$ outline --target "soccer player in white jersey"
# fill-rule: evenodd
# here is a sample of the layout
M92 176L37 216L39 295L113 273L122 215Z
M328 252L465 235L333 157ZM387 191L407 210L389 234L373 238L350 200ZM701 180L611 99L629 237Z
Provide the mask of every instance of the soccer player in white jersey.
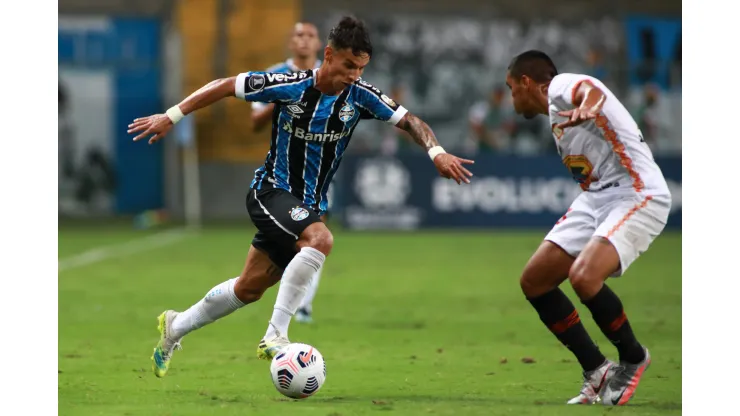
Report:
M671 198L666 182L641 134L636 123L614 94L599 79L579 74L559 74L552 60L542 51L527 51L515 57L509 65L506 82L511 91L516 112L529 120L540 114L549 116L555 143L563 162L583 190L545 238L525 267L520 280L522 290L544 324L576 357L583 368L584 380L580 394L570 400L568 404L591 404L600 400L605 405L624 405L633 397L635 390L652 359L648 350L637 341L619 298L605 283L608 278L621 276L663 230L670 210ZM573 304L558 286L567 279L606 337L615 345L619 355L619 365L607 359L588 335Z
M288 45L291 52L291 57L266 69L266 72L283 73L291 74L300 71L312 69L317 70L321 65L322 61L316 57L322 47L317 28L314 24L306 22L298 22L294 26ZM306 294L295 315L295 321L303 323L309 323L313 322L312 314L313 310L313 301L317 292L323 267L315 273L307 290ZM252 107L252 125L253 131L257 132L262 130L271 123L275 107L275 103L265 103L256 101L251 103ZM321 218L325 223L328 214L324 214Z

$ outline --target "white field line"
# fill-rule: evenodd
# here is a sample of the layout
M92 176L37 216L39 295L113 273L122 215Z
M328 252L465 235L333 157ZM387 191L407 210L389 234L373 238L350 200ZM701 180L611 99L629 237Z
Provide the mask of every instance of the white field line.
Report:
M120 244L98 247L79 254L64 258L59 260L58 269L59 273L114 258L124 257L144 251L173 244L193 234L193 233L188 227L181 227L153 234L146 237L136 239Z

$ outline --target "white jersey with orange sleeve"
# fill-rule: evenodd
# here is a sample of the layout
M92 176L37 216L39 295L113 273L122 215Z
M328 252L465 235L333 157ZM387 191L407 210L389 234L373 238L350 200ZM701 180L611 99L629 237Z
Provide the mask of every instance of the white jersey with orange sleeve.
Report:
M659 193L668 193L668 187L660 169L654 161L652 153L642 136L637 124L627 110L612 92L599 80L590 76L566 73L558 75L552 80L548 89L548 98L550 122L556 145L564 163L583 190L592 192L613 187L631 186L636 192ZM605 94L606 98L601 112L596 119L563 130L554 126L568 119L557 112L574 109L573 101L575 93L583 82L589 83L598 88Z
M620 258L620 267L611 276L620 276L644 252L665 227L671 204L670 192L662 173L645 142L635 121L613 93L600 81L587 75L571 74L560 74L553 79L548 88L549 117L556 145L563 162L584 191L574 202L545 238L559 246L573 257L577 257L593 237L605 238L614 246ZM595 120L589 120L577 126L561 129L554 127L567 119L557 113L573 109L574 94L582 82L587 82L603 91L606 97L602 110Z

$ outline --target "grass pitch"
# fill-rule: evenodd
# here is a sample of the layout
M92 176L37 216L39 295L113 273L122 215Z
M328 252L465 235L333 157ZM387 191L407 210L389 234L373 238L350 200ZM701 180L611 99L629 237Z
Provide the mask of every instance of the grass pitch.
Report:
M654 360L629 407L619 408L564 406L566 400L577 394L582 380L577 362L543 326L517 286L520 271L545 234L538 232L474 232L354 233L335 231L335 249L327 261L316 300L314 325L291 324L290 340L315 345L327 360L327 382L315 397L300 401L287 400L272 387L267 362L257 360L254 353L271 313L277 288L270 289L262 300L185 337L165 380L153 377L149 358L157 340L156 317L163 309L185 310L218 283L238 275L254 231L247 226L215 227L163 247L62 271L59 275L59 415L163 415L308 415L341 416L396 414L401 415L660 415L681 414L681 233L666 233L631 267L626 276L609 282L621 297L637 337L651 349ZM59 233L59 256L61 260L100 246L126 242L147 233L118 227L62 227ZM615 358L616 352L595 325L584 307L574 300L589 331L608 356ZM576 299L568 286L565 293Z

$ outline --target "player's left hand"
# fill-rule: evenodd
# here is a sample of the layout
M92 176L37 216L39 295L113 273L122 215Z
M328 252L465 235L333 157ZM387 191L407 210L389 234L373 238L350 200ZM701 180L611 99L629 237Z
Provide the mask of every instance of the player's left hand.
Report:
M460 158L448 153L443 153L436 156L433 161L438 171L442 177L455 180L459 185L461 182L470 183L468 177L472 177L474 175L464 167L463 164L473 164L475 161Z
M558 115L569 118L569 119L555 126L562 129L569 127L576 126L588 120L596 119L598 112L593 109L583 109L579 107L571 110L563 111L558 112Z
M132 140L137 141L148 136L153 135L148 141L149 145L154 143L165 136L170 131L174 124L166 114L156 114L147 117L135 119L131 125L130 123L128 133L142 132Z

